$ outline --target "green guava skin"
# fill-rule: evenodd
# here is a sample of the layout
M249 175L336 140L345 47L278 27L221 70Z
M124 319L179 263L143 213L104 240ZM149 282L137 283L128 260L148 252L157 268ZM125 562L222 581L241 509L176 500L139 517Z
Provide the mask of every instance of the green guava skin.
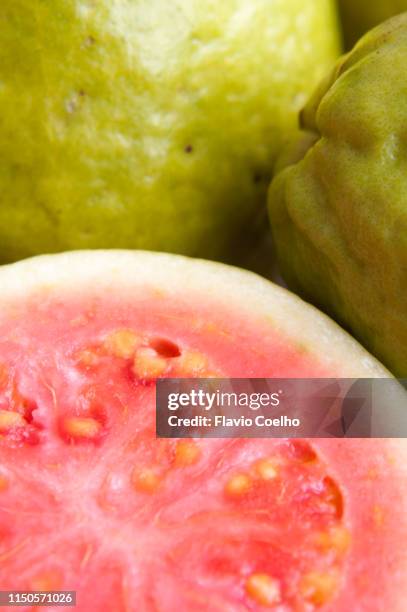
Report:
M271 165L284 135L295 128L297 112L327 66L333 64L338 52L337 18L331 0L255 0L122 0L52 0L2 0L0 10L0 262L11 261L39 253L85 248L135 248L159 250L229 260L234 252L240 252L266 217L265 205Z
M278 165L281 171L272 182L269 194L269 207L273 237L279 262L288 285L330 314L346 327L395 374L407 378L407 109L406 99L407 13L388 21L365 36L351 53L343 58L311 99L301 115L303 131L285 152Z
M407 0L339 0L339 4L344 31L344 36L347 48L351 48L356 41L364 34L375 26L391 17L407 11Z

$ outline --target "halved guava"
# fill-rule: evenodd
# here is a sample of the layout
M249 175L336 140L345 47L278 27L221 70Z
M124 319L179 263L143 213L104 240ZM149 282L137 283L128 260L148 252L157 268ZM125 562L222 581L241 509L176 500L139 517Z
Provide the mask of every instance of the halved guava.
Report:
M84 252L36 258L0 269L0 590L77 590L77 611L163 612L271 610L278 612L310 612L318 610L374 612L406 610L407 572L406 546L407 536L406 444L402 441L379 440L217 439L156 439L155 434L155 383L158 377L192 376L203 377L384 377L389 374L352 339L325 316L282 289L247 272L216 264L162 254L114 252Z

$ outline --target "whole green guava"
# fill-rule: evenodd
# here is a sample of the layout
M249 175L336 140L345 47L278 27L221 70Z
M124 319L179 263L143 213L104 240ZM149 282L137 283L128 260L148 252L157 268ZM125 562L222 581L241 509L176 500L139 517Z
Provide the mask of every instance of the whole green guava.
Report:
M269 196L269 206L274 240L279 261L287 283L308 299L338 319L396 374L407 378L407 87L406 77L407 39L407 13L386 22L365 36L352 52L344 57L310 101L301 115L303 131L284 154L278 167L288 166L272 181Z
M0 10L0 261L10 261L37 253L79 248L118 247L153 249L226 259L244 247L264 210L271 162L279 148L284 134L295 128L297 111L325 68L334 62L338 47L335 11L331 0L259 0L52 0L2 0Z
M407 0L339 0L339 3L343 26L346 45L349 48L366 32L375 26L391 17L403 12L407 11Z

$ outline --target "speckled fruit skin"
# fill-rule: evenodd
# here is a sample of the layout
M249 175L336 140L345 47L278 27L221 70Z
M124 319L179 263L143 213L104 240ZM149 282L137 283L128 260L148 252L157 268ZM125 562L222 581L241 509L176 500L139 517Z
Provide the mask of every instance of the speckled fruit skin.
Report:
M1 0L0 15L0 261L10 261L39 253L81 248L114 247L146 248L226 259L235 251L242 251L264 208L271 163L285 134L295 127L297 110L338 52L337 26L333 0L224 0L123 0L55 0L46 3L35 0Z
M342 59L302 113L303 133L284 154L279 167L292 163L278 175L272 184L269 196L270 214L278 257L288 284L341 322L397 375L407 378L407 175L406 136L407 114L405 72L407 52L407 14L390 20L367 35L350 54Z
M343 23L345 42L349 49L357 40L361 36L370 29L389 18L400 13L407 11L407 0L339 0L340 11Z

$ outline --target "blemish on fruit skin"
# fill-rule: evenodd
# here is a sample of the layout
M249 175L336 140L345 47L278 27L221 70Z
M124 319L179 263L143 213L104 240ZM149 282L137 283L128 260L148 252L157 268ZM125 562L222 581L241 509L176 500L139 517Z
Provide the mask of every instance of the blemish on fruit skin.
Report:
M281 600L281 589L279 581L267 574L263 573L253 573L248 579L245 586L247 594L261 606L269 607L278 604Z
M85 38L83 43L83 47L88 48L92 47L95 44L96 40L93 35L90 35Z
M63 422L63 430L66 435L73 439L94 439L98 437L102 429L101 423L92 417L66 417Z
M82 88L80 90L73 92L71 96L65 100L64 105L65 110L68 115L73 115L80 109L84 102L85 98L85 92Z
M303 598L307 601L318 607L322 606L331 600L338 588L338 575L334 572L311 571L303 576L300 582L300 592Z
M184 467L192 465L198 462L200 458L201 454L201 450L195 442L191 440L181 440L176 443L175 452L174 462L176 467Z
M141 345L142 341L141 337L132 330L123 328L115 331L107 336L104 341L104 347L108 354L121 358L126 359L132 358L134 355L137 347Z
M23 427L27 425L27 421L20 413L13 411L4 410L0 410L0 433L5 433L15 428L19 427Z
M77 108L77 103L74 98L70 98L72 99L66 100L65 105L65 109L68 114L73 114Z
M161 484L162 480L162 476L158 474L157 469L146 467L141 468L134 468L131 479L132 483L136 490L146 493L155 493Z
M248 474L243 473L233 475L228 481L225 486L225 492L228 496L233 497L238 497L245 494L251 489L252 485L252 481Z
M139 379L149 380L157 378L164 374L167 370L168 366L167 359L158 356L155 350L149 347L141 347L136 352L133 363L133 372Z

